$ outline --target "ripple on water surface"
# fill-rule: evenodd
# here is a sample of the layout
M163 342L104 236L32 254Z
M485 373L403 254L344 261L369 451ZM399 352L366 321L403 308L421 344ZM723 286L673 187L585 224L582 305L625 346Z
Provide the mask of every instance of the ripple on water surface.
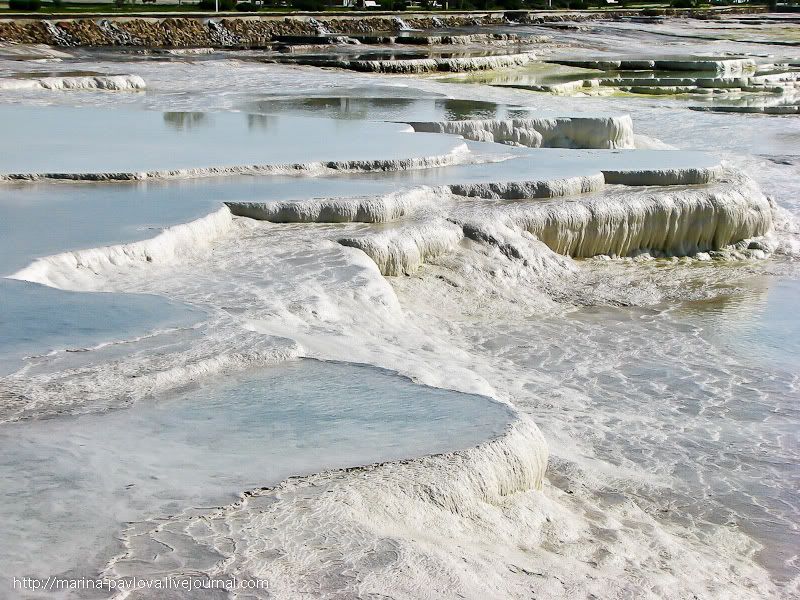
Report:
M731 292L711 299L652 308L591 307L572 312L568 321L557 319L540 323L538 336L557 341L532 349L529 343L537 329L499 330L493 343L509 345L508 355L519 369L536 369L554 376L559 385L547 385L542 394L553 401L521 409L531 413L547 438L552 453L549 474L551 482L575 470L559 466L575 459L593 477L601 472L613 490L623 491L654 518L680 527L719 546L721 561L732 550L724 536L741 532L762 545L755 557L781 583L797 577L798 519L800 515L796 491L800 481L798 423L800 400L797 384L800 324L794 309L800 284L796 279L762 278L731 280Z

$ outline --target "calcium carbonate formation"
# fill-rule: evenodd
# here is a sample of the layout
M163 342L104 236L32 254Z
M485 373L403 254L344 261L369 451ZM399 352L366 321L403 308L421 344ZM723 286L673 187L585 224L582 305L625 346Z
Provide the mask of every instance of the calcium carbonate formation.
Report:
M714 58L698 59L689 57L670 60L558 60L553 62L566 66L607 72L601 76L590 76L583 70L571 81L550 84L498 83L497 87L517 88L563 96L603 96L619 92L650 96L684 96L704 101L709 104L690 106L694 110L717 112L736 112L780 115L796 113L800 97L800 70L785 62L757 61L751 58Z
M313 66L334 67L356 71L392 74L417 74L433 72L465 72L506 68L528 64L535 57L530 53L479 56L415 58L400 59L350 60L342 58L333 60L326 57L293 57L286 59L280 59L281 62Z
M532 147L553 147L599 149L634 148L634 139L632 122L629 116L618 117L582 117L534 118L495 120L474 120L431 122L411 122L414 131L456 134L471 140L485 142L495 142Z
M388 276L408 275L414 272L425 262L453 249L463 237L463 228L454 223L444 220L439 220L434 222L414 224L357 237L346 237L339 240L340 244L357 248L369 256L377 265L381 273Z
M694 106L688 107L692 110L704 112L735 113L777 115L791 115L800 114L800 103L788 103L777 105L759 105L753 106L743 105L734 105L730 106L726 105L714 106Z
M170 352L147 353L111 364L2 380L0 391L8 399L0 420L15 420L34 410L39 415L122 406L212 375L318 353L362 339L387 346L408 327L426 328L407 318L394 290L454 263L469 277L493 276L504 268L525 273L525 281L560 282L582 269L577 259L596 257L687 256L755 244L772 229L773 207L750 178L721 165L635 168L596 168L559 177L537 178L523 171L527 158L505 179L467 180L374 195L269 201L231 201L203 219L165 229L152 239L41 257L11 277L66 289L162 293L200 304L212 288L217 299L201 344ZM318 592L345 597L386 592L411 598L458 594L476 598L508 595L508 590L548 589L555 581L529 568L569 560L576 580L586 581L590 561L619 551L622 542L596 543L599 536L589 523L541 492L548 459L548 445L528 416L515 412L516 421L500 436L470 449L417 459L295 477L273 487L246 492L238 502L212 509L195 509L131 525L120 538L125 548L105 564L103 576L169 577L188 572L268 581L271 596ZM634 150L635 142L630 117L573 117L413 123L414 130L461 136L470 140L535 147ZM433 168L476 160L464 143L444 156L372 161L346 161L113 174L19 174L6 179L136 179L241 173L310 175ZM669 554L672 566L703 565L703 581L666 579L683 593L712 588L723 593L744 588L749 579L708 559L702 546L649 528L642 533L647 542L635 559L655 564ZM433 356L448 354L420 334L409 347L397 342L399 356L428 351ZM606 572L629 582L628 563L604 558ZM295 263L307 279L304 285L289 277L265 277ZM624 595L636 596L652 592L649 584L625 583ZM490 582L474 572L500 573ZM381 332L373 339L354 328ZM301 341L284 340L287 330ZM444 285L460 286L442 275Z
M34 414L42 418L86 411L99 411L127 407L132 403L177 389L185 388L187 384L227 373L234 373L298 358L303 355L303 348L292 340L245 331L237 324L217 319L200 330L206 335L204 343L188 348L130 357L126 360L88 366L76 371L46 373L36 377L13 377L0 378L0 393L4 401L0 408L0 423L17 421ZM87 280L83 279L71 283L83 290ZM136 340L121 340L110 344L124 344Z
M791 259L797 258L797 226L739 169L688 153L637 152L665 145L635 135L630 117L539 117L442 121L442 116L418 116L412 130L458 137L440 155L363 160L215 166L215 156L182 169L111 173L10 173L0 181L130 181L243 174L264 176L254 184L157 184L206 201L222 187L226 202L205 217L150 233L151 239L38 256L10 277L68 290L158 295L203 313L199 320L143 334L144 338L102 341L112 347L62 348L26 359L24 368L0 379L0 422L118 409L228 373L235 375L297 357L369 363L438 387L485 395L508 406L509 427L477 446L437 455L355 467L256 482L264 486L206 504L126 514L127 504L147 493L147 486L104 486L120 500L102 543L80 540L97 552L78 566L108 578L227 578L267 584L240 594L254 599L316 597L468 598L669 597L765 598L781 595L760 540L746 528L790 521L796 511L765 463L792 464L772 443L788 415L774 393L797 387L769 365L759 336L748 336L742 358L723 326L741 322L710 312L672 318L664 298L705 298L714 285L760 269L754 259L783 252L782 228L793 228ZM509 13L460 17L267 18L75 20L15 25L0 22L0 31L34 31L52 44L143 46L142 53L197 54L218 47L288 45L287 62L391 74L465 72L527 65L534 57L507 43L521 39L508 33L427 35L419 28L531 23L532 15ZM737 121L770 122L770 143L788 119L734 118L685 113L678 122L655 109L683 97L699 110L795 115L798 109L799 65L741 56L614 59L602 28L594 43L612 58L558 62L583 69L572 82L536 85L498 84L561 95L616 96L646 118L651 135L669 126L706 147L736 137L726 151L739 152L748 136L727 124ZM275 80L320 94L335 90L403 114L464 88L430 79L402 79L259 65L226 54L223 67L208 61L141 62L142 73L165 93L147 97L148 108L216 108L283 91ZM114 99L105 94L37 94L38 90L140 90L146 82L136 75L81 75L21 75L0 80L0 89L63 104L86 97L102 105ZM761 163L770 190L779 189L797 157L778 143L782 156L735 157L749 168ZM297 44L403 44L375 53L341 47L333 61ZM3 185L35 194L41 189L150 189L156 184L72 185ZM505 105L436 104L434 114L501 114ZM724 312L752 315L767 294L748 289L747 298ZM490 99L526 100L531 94L481 88ZM439 45L506 44L505 49L437 49ZM641 32L615 21L626 42L642 42ZM771 492L754 511L751 490L761 485ZM284 176L336 178L331 187ZM49 507L35 498L24 509L40 516ZM192 481L231 493L229 483ZM736 446L735 468L719 467ZM522 81L537 77L539 66L523 70ZM580 109L594 109L601 101L586 97ZM656 306L657 310L619 309L617 305ZM165 73L185 79L172 90ZM421 177L400 171L435 168ZM565 22L562 32L588 30ZM710 338L718 324L724 345ZM768 388L752 384L766 372ZM561 44L536 53L569 51ZM137 198L112 192L109 201ZM777 259L768 270L790 270Z
M676 59L630 59L556 60L550 61L556 63L574 67L607 71L639 71L643 70L715 72L719 74L732 75L756 71L756 61L751 58L699 58L689 57Z
M489 199L514 200L565 197L599 191L605 187L605 178L602 172L589 175L539 180L504 181L479 183L453 184L448 187L449 191L459 196Z
M679 182L676 189L665 187L610 188L601 194L577 196L568 200L533 201L497 206L484 206L476 200L460 204L446 218L433 222L414 222L396 227L340 239L339 243L360 249L372 259L385 276L410 275L426 262L453 250L465 236L479 242L495 240L496 236L485 233L487 227L499 226L512 230L528 232L553 252L575 258L601 256L624 257L644 253L660 256L683 256L723 249L739 242L767 234L772 228L772 207L753 181L740 173L728 173L726 179L706 188L686 188ZM528 250L515 250L512 243L502 242L503 254L522 258Z
M347 471L330 471L309 477L290 480L275 488L251 491L236 502L207 513L198 521L187 514L159 523L142 523L124 533L125 551L108 563L104 576L117 577L137 569L134 565L160 540L181 539L179 546L172 545L171 559L193 570L199 568L198 558L212 548L218 548L220 563L250 577L262 577L269 581L269 593L290 596L300 590L315 589L324 582L328 593L351 597L375 586L344 574L360 572L371 564L381 574L402 564L414 565L414 555L404 555L402 542L382 538L398 515L411 536L418 527L428 527L428 519L441 519L436 529L469 521L485 523L499 522L501 508L541 488L547 460L547 445L537 427L524 416L502 436L472 449L414 460L374 465ZM428 597L439 591L446 595L439 583L418 577L420 565L415 564L407 576L398 571L403 597ZM248 541L240 545L225 544L221 537L224 530ZM278 535L270 524L288 519L295 524ZM267 547L274 559L265 561L262 553ZM526 516L522 527L534 525ZM169 572L155 571L157 577ZM356 484L347 483L355 475ZM445 565L429 565L438 570Z
M434 204L441 196L444 190L424 187L408 191L370 197L352 198L317 198L312 200L273 202L245 202L229 201L225 203L234 215L278 223L336 223L355 222L380 223L393 221L412 214L422 206Z
M600 255L622 257L644 252L657 255L684 256L710 250L719 250L746 239L762 236L770 231L772 224L772 208L753 181L743 176L732 176L731 180L706 189L655 190L617 191L568 203L547 202L543 204L520 207L508 212L508 218L516 225L533 234L555 252L577 258L586 258Z
M622 171L607 170L591 175L535 180L457 183L432 187L423 186L406 191L375 196L318 198L307 200L262 202L254 201L227 201L226 204L234 215L278 223L346 223L350 222L385 223L412 216L426 208L440 208L457 197L493 200L516 200L566 198L605 190L608 184L620 184L628 186L669 186L707 184L719 179L725 174L721 165L707 168L685 169L665 169Z
M441 155L392 159L324 161L294 164L266 164L207 167L131 172L97 172L87 173L71 172L49 173L14 173L0 174L0 182L18 181L16 182L47 180L82 181L132 181L152 179L176 179L239 175L291 175L314 176L335 173L358 173L404 171L450 166L469 162L474 159L467 145L462 143L455 146L451 151Z
M19 90L34 90L38 89L51 90L93 90L116 91L138 91L145 90L147 86L143 78L136 75L93 75L89 76L52 76L33 78L8 78L0 79L0 90L14 91Z
M38 259L28 266L13 274L11 278L67 289L75 288L75 281L85 277L93 277L104 272L143 264L168 262L200 250L228 231L231 226L231 213L227 207L222 207L210 215L185 224L169 227L153 238L141 241L104 247L66 252Z

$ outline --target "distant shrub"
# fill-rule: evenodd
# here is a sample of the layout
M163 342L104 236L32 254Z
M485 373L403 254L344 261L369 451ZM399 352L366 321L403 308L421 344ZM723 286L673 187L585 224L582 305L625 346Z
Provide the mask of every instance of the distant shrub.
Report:
M292 0L292 6L297 9L303 11L311 11L316 12L324 10L325 6L324 0Z
M255 12L258 10L258 6L254 3L250 2L239 2L235 7L236 11L243 12Z
M200 0L198 4L198 9L206 11L214 11L216 8L216 4L215 0ZM222 11L230 11L234 9L236 5L236 0L219 0L219 9Z
M671 7L676 8L682 9L686 9L695 8L698 4L693 0L671 0Z
M28 11L36 11L40 10L42 5L41 0L9 0L9 9L13 10Z

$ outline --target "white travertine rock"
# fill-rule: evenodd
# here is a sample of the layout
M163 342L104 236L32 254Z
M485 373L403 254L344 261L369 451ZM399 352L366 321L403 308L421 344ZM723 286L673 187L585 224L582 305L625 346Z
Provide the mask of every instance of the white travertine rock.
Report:
M347 237L339 240L340 244L356 248L367 254L377 265L382 274L388 276L408 275L414 272L427 260L449 251L463 239L462 227L446 220L439 220L433 223L415 224L357 237Z
M602 149L634 148L633 124L628 115L612 117L571 117L510 119L502 120L477 120L426 122L410 122L415 131L455 134L474 141L490 141L515 144L533 147L548 147Z
M232 219L230 211L227 207L221 207L217 211L191 222L167 228L153 238L141 241L89 249L71 251L40 258L9 277L13 279L23 280L66 289L74 288L73 282L84 274L94 275L106 271L146 263L160 263L171 262L207 246L230 230Z
M147 86L143 78L137 75L91 75L89 76L55 76L35 78L12 78L0 79L0 90L8 91L23 90L33 90L38 89L63 91L72 90L136 91L145 90Z

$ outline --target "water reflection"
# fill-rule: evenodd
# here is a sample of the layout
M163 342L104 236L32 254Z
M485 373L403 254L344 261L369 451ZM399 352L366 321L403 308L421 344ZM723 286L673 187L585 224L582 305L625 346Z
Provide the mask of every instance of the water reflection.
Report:
M200 112L164 112L163 117L164 123L171 128L180 131L189 130L201 127L207 127L211 125L213 121L208 113Z
M276 124L276 117L268 115L248 113L246 116L248 131L266 131Z
M800 297L800 281L789 279L776 279L769 277L757 277L740 284L728 294L724 294L705 301L685 303L674 314L693 324L699 325L710 339L736 356L790 370L800 369L800 322L796 319L795 310L796 299Z
M353 120L448 120L493 119L523 117L529 115L528 109L485 101L453 99L378 97L325 96L321 97L287 98L281 99L266 99L246 104L243 109L262 113L287 114Z
M304 118L286 115L274 115L270 120L246 117L239 112L159 112L143 110L63 107L0 107L0 152L2 173L119 173L196 168L229 167L234 165L278 164L336 160L383 160L448 154L461 144L456 138L427 134L409 135L406 127L394 124L337 119ZM252 135L257 130L263 135ZM243 110L254 113L259 110Z
M527 115L528 111L521 109L508 109L504 106L491 102L471 100L449 99L435 100L437 108L443 111L445 120L493 119Z

